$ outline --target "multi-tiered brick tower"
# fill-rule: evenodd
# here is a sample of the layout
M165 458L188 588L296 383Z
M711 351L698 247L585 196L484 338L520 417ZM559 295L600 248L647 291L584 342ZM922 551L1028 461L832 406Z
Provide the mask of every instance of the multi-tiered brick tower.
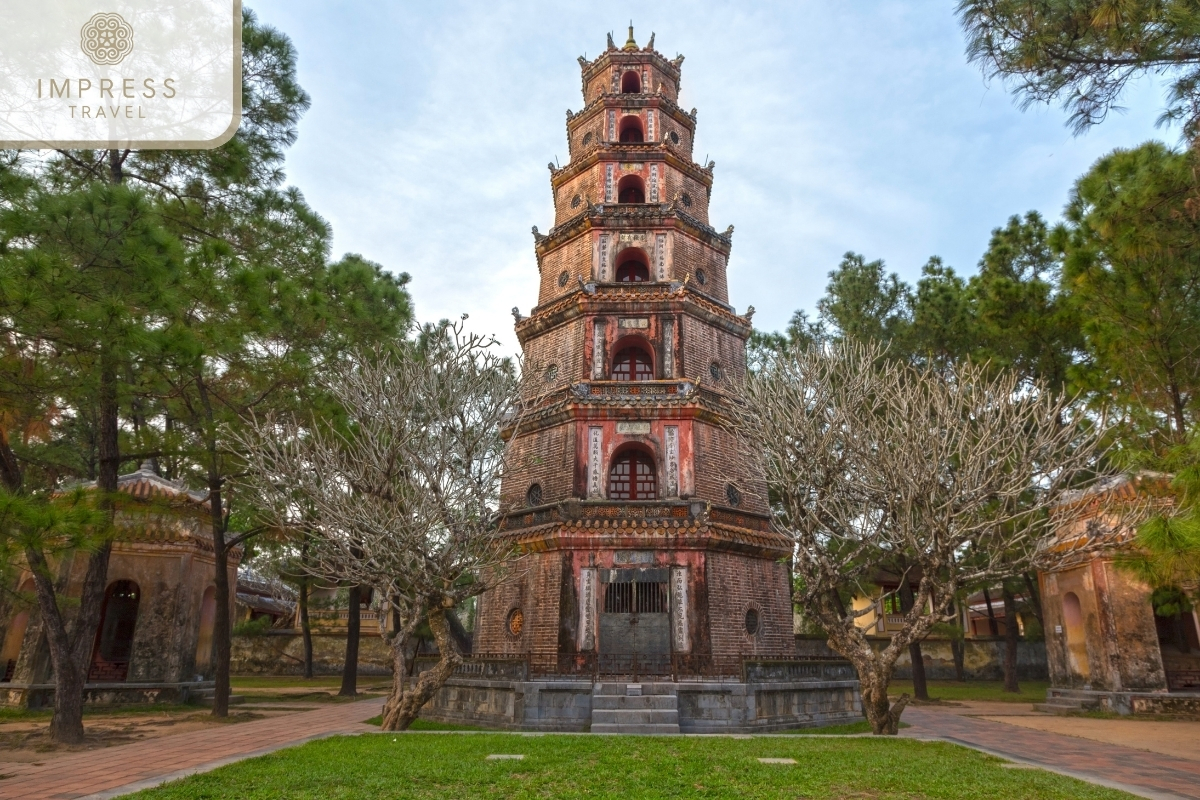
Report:
M682 55L672 60L635 43L631 26L627 42L581 64L584 109L567 115L570 163L550 169L556 222L545 236L534 230L540 289L538 305L515 325L528 369L541 378L525 397L527 414L515 434L515 463L504 479L502 532L531 553L515 580L481 597L474 647L476 653L528 657L531 672L548 675L741 675L744 660L794 656L787 542L769 531L764 487L751 484L724 421L728 402L743 380L750 319L728 305L726 274L733 228L718 233L708 222L714 165L692 160L696 115L677 105Z

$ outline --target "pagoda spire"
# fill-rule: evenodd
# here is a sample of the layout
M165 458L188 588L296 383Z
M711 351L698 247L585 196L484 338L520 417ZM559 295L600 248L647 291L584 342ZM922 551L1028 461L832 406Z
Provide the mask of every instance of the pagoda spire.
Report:
M634 51L638 50L638 47L634 37L634 28L631 19L628 31L628 37L623 49L627 51Z

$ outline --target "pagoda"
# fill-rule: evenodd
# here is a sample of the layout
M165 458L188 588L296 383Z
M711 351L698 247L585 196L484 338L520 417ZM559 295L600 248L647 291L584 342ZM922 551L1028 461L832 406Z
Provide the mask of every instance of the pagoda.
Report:
M631 29L623 48L612 42L596 60L580 59L584 108L567 116L569 162L550 166L556 220L546 235L533 228L540 287L538 302L527 318L514 308L526 374L522 414L508 431L511 459L503 479L498 534L524 554L507 581L478 598L471 656L421 712L432 719L520 729L647 733L757 731L851 722L862 716L857 681L848 661L797 658L790 585L791 541L772 530L764 486L755 480L727 424L731 405L744 381L751 312L739 315L729 303L726 276L734 228L719 232L708 223L714 164L693 160L696 113L678 106L682 55L668 60L649 44L639 48Z
M648 676L741 675L743 659L795 656L787 540L770 531L765 488L755 483L723 421L745 374L750 315L739 315L728 302L727 271L734 227L718 232L708 222L714 163L698 164L692 156L697 115L678 106L683 56L667 59L650 44L638 47L631 26L623 48L613 43L595 60L580 59L584 108L567 116L569 164L550 167L556 220L546 235L534 230L540 289L537 306L515 326L531 381L502 488L503 532L529 554L517 578L480 599L474 651L526 657L535 673Z

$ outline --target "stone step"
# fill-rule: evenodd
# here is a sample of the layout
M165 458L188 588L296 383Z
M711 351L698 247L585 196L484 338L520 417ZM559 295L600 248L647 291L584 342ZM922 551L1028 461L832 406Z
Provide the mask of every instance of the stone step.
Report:
M679 715L676 709L593 709L591 718L593 725L602 724L623 726L648 724L653 725L665 724L678 726Z
M625 709L663 709L676 710L678 706L678 695L661 694L657 695L623 696L619 695L594 695L592 699L592 710Z
M593 696L636 696L659 695L673 695L677 692L675 684L667 683L644 683L636 684L624 682L620 683L596 683L593 689Z
M1055 698L1043 703L1034 704L1034 710L1046 713L1059 714L1071 714L1080 713L1089 710L1084 703L1078 700L1068 700L1060 698Z
M604 734L649 735L667 735L680 733L678 724L622 724L600 723L592 722L591 733Z

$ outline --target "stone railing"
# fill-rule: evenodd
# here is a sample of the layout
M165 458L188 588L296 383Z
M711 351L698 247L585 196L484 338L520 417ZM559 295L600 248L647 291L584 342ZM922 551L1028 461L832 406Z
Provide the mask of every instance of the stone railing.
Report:
M465 657L463 661L455 670L454 677L493 680L527 680L529 675L528 660L519 656L505 655L473 654ZM415 667L418 673L431 669L439 662L437 656L417 656Z
M509 513L501 517L498 528L502 531L514 530L542 524L580 520L638 521L643 520L675 520L689 524L710 520L753 530L767 531L771 529L770 518L764 515L725 506L714 506L700 500L665 500L649 502L596 500L571 500L557 503L531 507Z
M755 682L815 682L857 680L857 675L852 665L847 661L840 659L805 658L805 659L749 660L743 662L743 680L748 683Z

